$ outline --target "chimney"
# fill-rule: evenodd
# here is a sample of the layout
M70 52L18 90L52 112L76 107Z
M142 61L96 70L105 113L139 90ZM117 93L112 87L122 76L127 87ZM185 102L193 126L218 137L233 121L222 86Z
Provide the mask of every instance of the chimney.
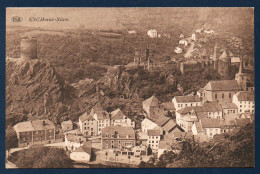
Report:
M42 122L43 126L46 126L46 123L44 119Z

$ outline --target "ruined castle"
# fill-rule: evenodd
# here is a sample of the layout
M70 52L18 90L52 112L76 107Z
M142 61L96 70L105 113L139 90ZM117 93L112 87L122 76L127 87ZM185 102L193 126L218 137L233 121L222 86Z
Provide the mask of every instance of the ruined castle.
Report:
M23 37L22 36L20 45L21 47L21 59L26 61L34 59L37 59L37 38L32 36L25 36L27 37Z

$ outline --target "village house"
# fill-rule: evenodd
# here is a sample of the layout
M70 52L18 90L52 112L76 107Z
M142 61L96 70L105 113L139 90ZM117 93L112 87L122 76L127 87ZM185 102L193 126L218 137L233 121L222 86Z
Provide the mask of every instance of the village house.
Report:
M72 152L71 151L70 156L71 160L78 162L89 162L91 158L91 150L92 152L91 143L92 145L91 141L90 141L83 143L82 146L78 147Z
M241 89L239 85L236 80L220 80L218 81L210 81L206 84L204 88L203 87L202 98L203 102L206 101L216 101L220 103L232 103L232 98L235 93L241 90Z
M254 114L255 112L255 101L254 94L253 92L245 91L241 91L237 93L233 96L233 102L238 108L238 114L240 114L244 113L249 112Z
M70 120L66 120L68 121L64 121L61 123L61 127L63 131L64 132L69 131L73 129L73 122Z
M176 48L175 46L174 52L178 54L182 53L182 49L178 46Z
M185 46L189 45L188 44L188 42L184 39L183 39L179 41L179 44L181 44Z
M160 138L160 130L147 130L148 137L147 144L151 148L154 150L157 150L159 146Z
M136 145L135 132L133 128L132 127L118 126L108 126L102 129L101 146L102 150L107 149L113 149L132 148Z
M85 137L81 134L77 132L78 133L73 134L69 133L65 134L65 146L66 146L68 150L73 151L77 148L83 145L83 143L87 141L87 138Z
M149 30L148 29L147 35L151 38L156 38L158 35L157 30L153 29Z
M97 122L97 131L98 129L97 134L100 135L101 135L102 131L102 129L106 127L106 126L110 126L110 117L108 112L104 110L100 104L98 102L91 110L90 115L93 115L93 117Z
M191 112L189 112L185 115L181 117L180 116L179 122L179 126L186 132L192 132L192 124L193 126L194 122L198 122L198 118L197 115L194 110L191 110Z
M193 134L195 134L195 135L202 132L204 133L211 139L217 134L221 134L221 121L220 119L212 118L203 118L205 119L201 119L198 123L194 124L193 123L192 130Z
M238 108L236 104L232 103L225 103L221 104L223 114L223 118L225 119L229 117L231 115L237 116L238 114Z
M172 136L173 138L173 134L176 132L184 132L184 131L173 119L169 119L162 127L163 131L164 131L164 135Z
M156 119L162 115L164 115L164 109L162 105L160 104L158 99L153 95L153 96L144 101L143 101L142 105L143 103L143 110L146 112L147 118L154 119Z
M161 128L155 123L149 119L147 118L146 118L141 122L141 126L142 132L147 133L148 130L159 129Z
M40 144L47 144L54 143L55 139L55 127L53 123L49 120L45 119L43 120L39 120L29 121L17 123L14 127L14 129L16 132L18 140L18 147L23 147Z
M125 115L119 108L111 112L111 126L117 126L115 125L125 126L129 126L135 128L135 122L131 120L131 119L126 116Z
M163 114L166 115L169 113L171 114L175 113L176 110L174 104L171 102L165 102L163 103L162 104L162 105L164 109L165 113Z
M223 120L222 119L221 126L221 133L230 132L228 131L233 131L236 127L237 125L236 120L236 116L234 115L230 115L230 116L226 118Z
M192 106L186 107L180 110L176 111L176 122L181 128L185 130L185 132L191 132L192 126L194 122L198 121L203 118L208 118L221 119L223 118L222 109L221 105L219 103L215 102L211 102L207 101L208 102L203 103L203 106Z
M195 95L197 96L175 96L172 100L173 103L176 109L176 111L177 111L186 107L193 106L200 106L202 105L201 98L200 100L199 96Z
M86 111L84 114L83 114L79 117L79 121L80 131L85 135L93 136L97 136L98 134L98 124L97 120L94 119L92 115L88 114L87 113Z
M158 148L158 156L157 154L158 159L159 159L161 155L168 151L174 151L174 153L178 153L181 149L182 148L178 149L174 149L174 150L172 149L174 138L166 136L165 137L163 140L160 140Z

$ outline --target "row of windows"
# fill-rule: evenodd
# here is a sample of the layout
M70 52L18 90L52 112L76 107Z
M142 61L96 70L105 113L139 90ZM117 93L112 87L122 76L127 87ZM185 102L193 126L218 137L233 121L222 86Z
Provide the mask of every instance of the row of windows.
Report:
M232 96L232 94L230 93L228 95L230 99ZM218 98L218 94L215 94L215 98L217 99ZM224 94L222 94L222 98L224 98Z
M149 141L149 144L154 143L159 143L159 141Z
M240 105L240 109L241 107L242 109L243 105ZM244 104L244 108L246 108L246 105L245 106ZM254 108L254 105L251 107Z
M244 101L244 104L246 104L248 102L248 104L250 104L252 103L249 101ZM242 105L243 101L240 101L240 105L241 103ZM252 102L253 105L255 103L253 102Z
M89 122L85 122L84 125L90 124L89 123ZM93 125L93 122L91 122L91 125Z
M109 126L109 124L99 124L98 126L100 127Z
M149 136L150 139L158 139L158 136Z
M179 105L177 106L182 108L183 106L187 107L189 105L187 104L183 105L185 104L177 104ZM193 105L191 102L190 106L194 106L198 106L198 103L197 103Z

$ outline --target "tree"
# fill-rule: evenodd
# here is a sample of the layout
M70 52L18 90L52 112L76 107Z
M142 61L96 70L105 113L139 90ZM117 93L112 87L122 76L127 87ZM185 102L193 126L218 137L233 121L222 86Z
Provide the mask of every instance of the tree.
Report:
M22 151L18 153L16 165L20 168L73 168L73 164L71 159L67 156L65 151L62 149L55 148L41 147L37 147L35 148L31 148L27 150Z
M11 148L19 147L18 146L18 142L17 135L13 127L9 126L6 130L6 134L5 143L6 141L5 146L6 151L7 149L8 155L9 157L9 152Z

